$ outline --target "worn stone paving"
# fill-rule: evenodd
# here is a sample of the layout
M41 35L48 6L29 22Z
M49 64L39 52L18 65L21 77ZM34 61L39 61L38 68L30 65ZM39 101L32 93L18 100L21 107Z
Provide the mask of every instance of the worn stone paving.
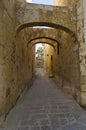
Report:
M23 95L19 100L16 105L11 111L7 117L7 118L4 124L0 130L86 130L86 113L76 102L73 98L73 97L67 94L61 90L62 89L58 87L53 80L48 78L41 69L38 69L38 73L34 82L31 88L26 90L26 91Z

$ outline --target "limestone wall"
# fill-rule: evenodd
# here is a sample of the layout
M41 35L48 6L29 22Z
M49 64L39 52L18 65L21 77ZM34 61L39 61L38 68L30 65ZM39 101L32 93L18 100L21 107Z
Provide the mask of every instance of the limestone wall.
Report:
M4 121L5 113L7 113L9 108L10 108L10 105L8 109L7 101L8 103L9 104L10 100L9 103L8 100L8 96L10 99L9 95L11 92L11 90L15 83L14 84L13 64L14 66L13 59L14 59L13 55L13 51L15 47L12 45L14 45L15 25L15 0L8 1L6 0L1 0L0 3L0 123L1 123L3 119Z
M85 14L86 10L85 8L86 2L86 0L75 0L77 1L73 0L69 1L71 0L54 0L54 4L56 5L63 6L74 6L76 7L76 11L77 25L76 27L77 31L77 43L75 44L79 45L77 47L79 50L78 54L79 58L79 62L78 65L79 63L78 67L80 71L79 73L80 79L80 90L79 88L76 94L77 100L81 105L86 105L86 55L85 57L86 53L86 39L85 41L86 37L85 39L86 35L86 23L85 25L86 21L86 12Z
M85 51L86 49L86 7L85 9L86 5L86 0L83 0L84 13L84 26L85 38Z
M60 38L59 53L57 54L56 73L56 78L62 86L63 88L69 92L75 97L76 97L76 92L77 94L80 88L79 77L79 62L78 51L77 46L73 41L69 34L68 34L64 32L60 32L61 34Z
M59 31L58 35L59 45L58 43L55 49L49 45L45 45L45 53L44 57L45 59L44 64L45 62L45 68L48 75L49 76L50 76L54 75L56 80L60 85L65 90L71 94L72 94L76 99L78 94L79 96L80 88L80 76L79 59L79 55L78 55L79 53L78 44L75 43L72 38L68 33L61 31ZM52 56L53 58L53 65L52 62Z
M24 5L24 3L22 6L22 3L18 3L20 4L17 4L16 11L17 9L16 15L17 27L16 25L17 31L18 31L25 27L25 26L29 27L36 26L45 26L64 29L67 31L72 30L70 31L76 32L76 12L75 7L59 7L46 5L32 4L28 4Z
M13 106L14 106L17 99L26 86L30 81L32 77L34 72L34 68L35 56L34 45L32 48L27 44L30 39L28 39L33 37L31 33L29 32L28 34L28 29L24 29L17 34L15 39L15 34L16 26L20 24L19 22L15 20L18 18L18 13L20 18L23 20L22 17L24 12L22 11L25 11L20 9L24 7L25 7L25 0L0 0L0 124L2 123L6 115ZM68 16L71 21L70 14L74 14L74 29L77 33L77 42L72 40L74 39L67 33L63 31L59 31L59 33L57 33L58 40L60 44L59 45L57 50L57 54L54 48L48 45L45 46L45 65L47 72L49 76L53 74L55 74L56 79L61 83L62 87L66 89L68 91L73 94L82 105L86 105L86 58L85 54L86 50L85 51L86 41L86 11L85 7L86 3L86 0L83 0L83 4L81 0L77 0L77 5L75 0L59 0L55 0L55 5L62 6L75 6L76 3L76 11L74 7L74 11L73 13L73 8L69 8L67 12L67 18L65 18L65 22L67 22L67 27L69 27L70 20L68 23L67 20ZM49 7L49 10L46 14L50 14L54 13L50 11L50 7L46 5L46 8L42 8L45 13L48 7ZM18 2L17 7L22 7L19 9L20 13L16 12L16 1ZM30 14L30 18L28 15L27 20L31 18L35 20L35 17ZM63 11L60 20L64 22L62 19L63 15ZM31 8L35 15L36 13L32 7ZM28 5L28 11L26 12L26 16L29 9L30 5ZM56 11L55 9L55 16L57 16ZM38 22L43 22L42 19ZM51 19L51 15L49 15L50 19ZM61 10L62 12L62 8L60 8ZM70 11L69 15L68 11ZM40 12L40 16L41 18L41 14ZM36 5L33 6L36 7ZM57 19L55 18L56 19L52 19L53 20ZM29 36L27 35L30 34Z
M26 32L26 30L23 31L18 34L15 39L16 22L15 15L16 14L15 11L16 1L14 0L9 0L11 1L5 0L1 0L0 3L0 124L2 124L2 123L10 109L15 105L17 99L20 95L23 90L31 79L32 77L32 69L34 72L34 58L34 53L31 52L34 52L34 47L31 49L28 48L25 43L27 42L27 36L26 39L24 35Z
M27 45L27 39L26 34L27 30L22 30L18 35L16 41L16 82L15 93L17 94L17 98L21 93L22 91L26 86L28 84L32 77L32 71L35 71L31 69L35 68L34 67L33 65L35 64L33 64L34 58L34 51L35 53L34 49L35 49L34 47L29 49L29 47ZM16 98L16 96L14 93L14 97Z
M48 75L49 76L53 76L55 71L55 53L56 53L54 48L51 46L47 44L45 44L44 51L44 67L46 71L46 72Z
M83 9L83 3L85 7L86 1L82 0L84 1L80 0L78 0L77 5L77 36L79 44L79 55L80 61L79 59L80 63L80 87L81 85L80 91L81 89L80 93L79 98L80 96L80 101L81 105L86 105L86 62L85 49L85 45L86 47L85 42L85 34L86 36L85 31L85 21L84 23L85 19L84 15L85 17L85 11L84 13L85 9L84 7Z
M54 0L54 5L61 6L72 6L76 4L76 0Z

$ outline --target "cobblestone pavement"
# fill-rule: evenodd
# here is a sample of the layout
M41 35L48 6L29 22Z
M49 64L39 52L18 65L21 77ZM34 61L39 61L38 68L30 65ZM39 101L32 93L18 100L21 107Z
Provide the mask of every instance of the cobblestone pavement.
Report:
M86 113L76 102L72 97L64 92L56 85L52 79L50 79L39 69L38 75L37 76L31 88L27 90L25 94L20 98L16 105L11 111L7 117L7 118L4 124L0 130L86 130Z

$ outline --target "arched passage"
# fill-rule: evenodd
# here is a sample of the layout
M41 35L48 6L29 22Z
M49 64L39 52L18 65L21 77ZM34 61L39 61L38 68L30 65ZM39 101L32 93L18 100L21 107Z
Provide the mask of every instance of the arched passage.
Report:
M79 80L79 76L78 75L74 76L73 75L73 70L75 73L75 70L77 71L76 74L78 73L79 74L79 56L78 58L79 52L78 54L79 47L77 38L76 34L76 30L75 26L73 29L72 24L70 26L66 26L65 22L64 24L58 22L56 23L48 21L34 20L30 21L27 19L21 24L17 26L16 31L16 36L21 32L24 30L27 32L27 46L29 46L33 41L34 40L45 38L50 39L56 42L57 42L58 53L57 52L56 58L56 62L55 66L59 67L55 70L56 73L56 78L57 80L60 79L62 86L64 83L64 86L68 86L68 87L67 89L70 89L67 91L71 91L74 95L76 95L76 91L75 93L76 88L74 88L74 87L76 83L77 88L79 88L79 83L78 85ZM48 32L42 30L47 30L44 28L40 29L40 27L45 27L43 26L51 28ZM53 30L55 31L55 30L59 33L55 33L55 35L56 36L52 37L51 34L54 35ZM39 26L39 29L37 30L34 28L37 26ZM66 79L69 85L65 85ZM50 36L49 38L49 35L45 35L49 32ZM28 33L28 29L29 27L29 31L30 33ZM74 69L76 68L77 66L78 70ZM70 86L71 83L72 89ZM72 61L73 63L73 64L71 63ZM31 32L30 31L31 28ZM75 82L75 84L73 83ZM61 44L58 44L59 43ZM51 58L52 60L52 57Z
M36 40L43 40L43 39L52 41L52 44L56 43L54 42L59 43L57 40L50 37L37 37L35 38L34 38L27 42L29 43L27 45Z
M47 44L51 46L55 49L55 47L56 46L52 45L52 43L45 41L44 42L40 40L41 41L37 40L39 41L35 41L31 43L31 47L32 47L37 44L44 43L42 44Z
M53 11L47 10L47 8L45 8L49 6L44 7L44 6L40 6L43 8L41 9L37 4L37 6L35 5L27 4L25 8L26 8L28 9L23 11L25 12L24 14L24 18L23 16L22 18L20 13L20 17L17 19L19 23L17 25L16 31L16 35L23 29L30 27L40 26L44 27L42 26L50 27L59 31L63 31L65 32L60 34L63 36L59 37L60 41L58 40L62 45L63 43L62 47L60 47L60 53L63 52L61 53L66 53L65 58L63 54L64 60L66 60L68 63L64 64L67 65L71 64L70 63L70 61L71 58L69 58L71 56L69 55L75 55L75 53L73 54L72 51L73 50L78 50L78 47L75 45L79 43L78 42L76 34L76 28L75 19L70 19L72 18L70 15L68 18L68 13L71 14L74 18L76 11L73 10L72 13L74 14L69 13L72 10L64 7L65 16L63 12L61 12L59 11L62 11L62 9L58 7L54 8L56 9L55 12L58 8L59 12L59 15L58 14L58 10L56 15L54 15ZM68 47L70 43L71 52L72 53L68 55L69 57L67 58L67 53L65 52L66 48L68 48ZM63 63L65 62L63 61L59 61L62 65L58 67L61 68L58 70L63 69ZM47 13L52 14L53 12L52 18L50 14L50 16L46 18L45 16L48 16L45 14L49 14ZM63 49L62 51L63 45L67 43L65 50ZM69 72L68 70L70 67L67 68L66 65L65 68L67 70L62 70L67 72ZM31 43L32 39L30 39L28 43L28 44ZM36 10L32 10L34 9L31 7L36 7ZM69 81L68 75L67 73L67 77L64 79L68 79ZM61 78L64 78L64 76L62 73ZM38 14L39 11L40 14L39 15L36 15L34 14ZM65 20L63 21L60 16ZM45 10L45 12L42 10L44 8ZM34 17L32 18L32 13ZM68 39L69 36L72 37ZM54 20L53 17L53 16L55 16ZM28 12L28 16L26 15ZM68 59L69 59L70 60L69 61L67 61ZM42 12L40 13L40 10ZM27 8L30 7L29 9ZM53 8L52 6L51 8ZM74 9L73 7L72 9ZM31 15L29 15L30 13ZM34 37L33 39L35 39ZM71 45L72 43L72 47ZM69 50L68 52L70 52ZM63 62L62 64L61 62L62 62ZM20 8L19 9L20 11ZM41 14L41 17L40 15ZM38 17L35 17L36 16ZM67 34L64 34L65 33ZM69 40L70 39L72 40ZM69 41L69 44L68 43ZM78 53L77 54L78 56Z
M57 79L60 79L62 86L64 87L65 82L67 82L66 87L68 87L68 91L70 88L70 92L73 92L74 96L78 95L80 92L80 100L84 100L85 105L86 103L85 97L86 93L85 88L85 81L86 76L85 71L85 58L84 51L84 42L83 31L82 31L84 27L83 24L83 19L82 14L84 14L80 12L80 8L82 11L82 8L79 2L77 8L79 6L78 11L75 6L74 8L70 7L66 8L66 7L62 8L56 7L55 8L47 6L41 6L28 4L23 6L23 4L22 4L24 0L17 0L13 2L9 2L11 1L9 0L6 2L1 0L0 5L0 18L1 22L0 26L1 34L0 41L1 45L0 46L1 58L0 62L1 66L1 80L0 85L1 83L0 110L1 116L2 118L3 112L5 116L14 104L17 98L23 90L25 85L31 80L32 76L32 66L31 64L33 59L34 53L34 49L32 46L33 50L28 49L27 44L28 40L30 41L31 39L26 38L25 31L32 27L39 26L43 27L44 26L50 27L56 30L60 31L64 31L64 33L61 33L61 37L59 36L58 35L58 40L61 45L60 49L59 54L56 55L57 58L56 63L56 72ZM80 49L79 47L75 45L78 41L77 40L77 35L80 43ZM15 41L15 35L18 36ZM78 16L77 12L77 10L80 14ZM80 56L78 58L78 54L79 52ZM8 6L10 3L10 9ZM79 69L80 65L81 67L79 71ZM19 37L17 34L19 34L20 33ZM5 104L5 106L3 105L1 104ZM71 41L70 39L71 36ZM84 85L83 83L84 80ZM84 91L84 96L83 94Z
M34 27L34 25L37 26L60 26L60 25L70 29L71 30L75 32L76 32L76 12L75 7L70 8L68 7L64 7L62 11L62 7L56 6L39 5L37 4L25 4L25 6L22 6L23 3L24 5L23 0L21 3L17 5L17 10L16 17L17 27L19 27L19 26L27 24L27 26L31 26L32 23ZM42 25L45 24L47 25ZM51 20L51 24L50 22Z
M72 38L73 36L74 40L77 40L77 38L74 32L64 26L56 24L44 22L33 22L31 23L26 23L21 25L16 28L16 35L23 29L29 27L42 26L50 27L56 29L64 31L71 35Z
M34 50L36 50L35 61L35 65L36 67L34 68L44 68L44 69L46 72L48 76L53 76L55 72L55 66L54 68L55 62L55 57L56 59L55 54L58 54L56 52L56 48L52 43L52 40L51 42L51 43L50 43L45 40L44 42L39 40L36 41L35 39L34 42L29 45L28 48L30 45L31 49L34 45L36 49ZM39 51L36 51L40 49L40 43L42 44L43 42L43 47L41 47L41 50L43 48L43 55L40 55L40 53L36 53ZM48 54L48 52L49 50L51 54ZM46 62L47 59L48 62ZM37 45L39 46L36 46Z
M44 43L49 45L52 46L57 53L59 52L59 48L60 44L59 41L56 40L49 37L42 37L40 38L39 36L38 38L32 39L30 39L32 40L28 42L30 43L26 44L30 47L31 47L36 44L39 43Z
M78 44L77 38L74 32L69 29L66 27L60 25L47 22L33 22L31 23L23 24L17 28L17 32L16 35L25 30L26 33L27 31L27 46L28 46L35 40L45 38L47 39L45 40L49 39L55 42L57 42L57 48L59 48L58 51L57 56L56 54L57 59L56 57L56 62L55 66L59 67L57 68L56 69L56 75L60 75L57 77L60 77L62 81L63 82L67 80L68 82L72 82L73 83L69 83L72 84L74 83L71 81L75 80L74 76L72 74L72 78L71 79L70 70L71 68L71 73L73 72L72 69L72 67L74 71L77 65L78 66L78 61L79 63L78 54L77 52L77 56L74 55L76 55L75 51L73 54L73 50L76 50L78 52L77 50L78 50L77 44ZM47 33L43 30L47 30L44 28L40 29L40 27L38 30L34 28L36 26L41 26L45 27L44 26L50 27L52 28L48 30ZM57 32L59 33L52 34L53 30ZM71 60L72 59L73 64L73 68L72 65ZM79 67L78 67L78 71L79 71ZM70 87L70 91L72 91L71 89ZM54 35L54 37L52 36L51 35ZM76 83L77 85L78 87L78 84ZM30 31L31 28L31 33ZM48 35L46 34L49 33ZM72 79L73 79L74 80L70 80ZM77 82L78 81L74 81L76 82ZM49 36L50 33L50 37ZM76 62L77 60L77 64ZM69 75L70 75L69 77L68 75ZM59 43L61 44L58 44Z

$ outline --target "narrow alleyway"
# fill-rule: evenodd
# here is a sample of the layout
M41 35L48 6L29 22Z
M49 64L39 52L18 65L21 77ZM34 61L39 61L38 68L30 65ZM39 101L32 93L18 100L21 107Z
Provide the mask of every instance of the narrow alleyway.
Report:
M86 130L86 113L74 100L71 96L65 93L55 84L53 80L49 78L44 74L43 70L39 69L38 69L36 78L31 88L27 90L26 91L21 97L14 108L11 111L8 115L6 120L3 126L0 130Z

